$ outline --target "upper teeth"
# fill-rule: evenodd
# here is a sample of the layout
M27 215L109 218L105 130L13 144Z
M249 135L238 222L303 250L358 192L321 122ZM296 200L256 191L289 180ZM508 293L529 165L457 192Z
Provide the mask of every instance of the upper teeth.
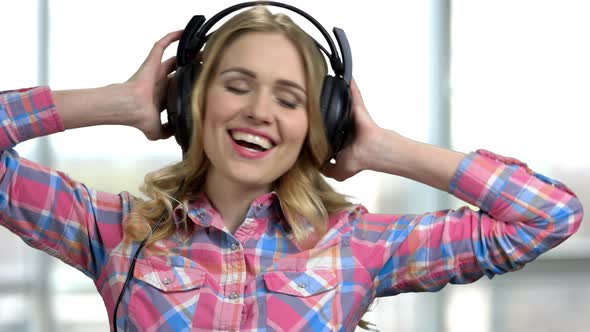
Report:
M269 149L273 146L272 145L271 141L263 137L248 133L237 131L232 131L231 134L233 139L236 140L246 141L246 142L258 145L265 149Z

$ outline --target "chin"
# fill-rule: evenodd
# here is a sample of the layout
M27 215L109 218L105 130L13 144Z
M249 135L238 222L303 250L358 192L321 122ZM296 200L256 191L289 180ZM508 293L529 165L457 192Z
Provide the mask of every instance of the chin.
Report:
M233 179L238 183L240 183L243 187L251 189L260 190L258 189L268 192L271 190L272 184L275 181L270 181L266 179L260 177L252 176L243 176L239 175Z
M231 172L231 176L236 183L240 183L244 185L250 187L263 188L269 188L269 191L274 181L279 177L270 174L269 170L262 170L259 168L254 170L244 167L236 168Z

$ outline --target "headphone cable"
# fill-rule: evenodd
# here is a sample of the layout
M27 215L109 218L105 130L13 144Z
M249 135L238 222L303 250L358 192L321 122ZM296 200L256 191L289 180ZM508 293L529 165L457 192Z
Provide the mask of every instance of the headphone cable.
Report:
M117 323L116 325L117 317L117 312L123 296L133 275L137 258L138 258L139 254L147 242L151 238L153 231L157 229L159 225L162 221L167 211L164 210L159 219L154 226L150 231L149 235L141 242L136 251L130 265L127 276L117 300L114 309L113 314L112 325L113 331L117 331ZM184 178L173 196L173 198L175 197L183 186L184 182Z

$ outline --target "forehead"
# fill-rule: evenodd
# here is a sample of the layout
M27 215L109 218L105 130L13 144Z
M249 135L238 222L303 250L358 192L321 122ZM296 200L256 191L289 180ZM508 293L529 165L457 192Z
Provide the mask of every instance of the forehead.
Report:
M235 67L245 68L255 73L258 78L271 80L284 79L290 80L304 86L305 82L305 73L303 60L296 46L286 37L280 33L270 32L247 32L235 39L223 52L219 65L219 72Z

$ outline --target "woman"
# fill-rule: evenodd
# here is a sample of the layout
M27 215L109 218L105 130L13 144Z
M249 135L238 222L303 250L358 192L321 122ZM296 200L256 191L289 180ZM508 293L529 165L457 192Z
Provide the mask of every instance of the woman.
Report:
M90 90L52 91L45 87L3 93L0 97L1 134L0 222L33 246L54 255L92 278L110 314L117 313L116 329L128 331L239 330L353 330L373 298L406 292L437 291L449 283L466 283L517 269L576 233L582 218L582 207L573 193L563 184L533 172L524 163L481 150L467 155L416 142L377 126L369 116L355 82L351 86L356 137L338 156L334 165L323 166L329 150L319 115L320 83L327 70L323 59L311 39L284 15L273 15L261 6L234 16L210 37L202 56L203 67L193 93L194 128L190 148L182 162L147 175L143 189L150 199L144 202L124 192L117 195L94 191L64 175L19 157L12 147L21 141L71 128L105 124L119 124L137 127L151 140L167 138L172 133L159 122L169 74L174 70L174 59L161 62L165 48L180 38L181 32L173 32L157 42L138 72L127 82ZM320 174L343 180L362 170L372 170L406 177L448 192L481 209L477 212L468 208L417 215L379 215L347 202L344 196L331 189ZM116 311L118 295L122 294L121 306ZM141 253L139 242L148 239Z

